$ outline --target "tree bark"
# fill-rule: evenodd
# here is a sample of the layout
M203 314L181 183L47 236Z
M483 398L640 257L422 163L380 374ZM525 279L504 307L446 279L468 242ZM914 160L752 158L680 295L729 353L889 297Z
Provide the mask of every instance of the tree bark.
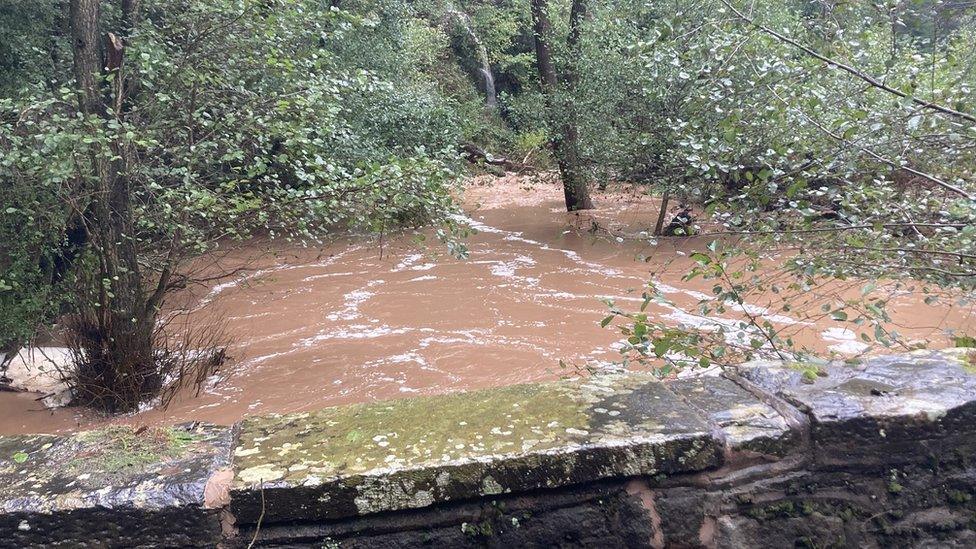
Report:
M102 101L98 82L102 66L102 58L100 48L101 41L99 36L100 0L70 0L69 13L73 54L73 71L80 92L79 105L82 112L89 115L101 113Z
M588 14L588 6L586 0L573 0L570 16L570 28L567 42L573 54L577 53L582 31L582 24Z
M122 0L122 33L124 38L128 38L134 28L139 23L140 5L140 0Z
M563 183L564 195L567 211L574 211L593 208L580 161L578 147L578 131L572 111L572 105L561 105L557 96L558 88L558 78L552 58L550 42L552 31L548 17L546 0L532 0L532 14L537 66L542 93L545 97L551 121L559 114L565 118L556 125L560 127L560 135L553 136L550 141L556 157ZM574 11L578 9L574 4Z
M665 218L666 217L670 198L670 191L666 190L663 195L658 217L656 222L653 234L656 236L661 236L663 230Z
M139 262L139 251L136 239L130 173L125 142L109 143L109 151L92 149L90 162L79 175L87 194L92 199L82 214L84 227L88 228L86 244L98 260L97 271L82 277L90 286L82 290L95 292L98 303L82 308L83 344L85 359L78 369L88 368L81 378L96 381L88 388L80 387L79 400L89 399L108 409L127 409L137 404L147 383L154 383L156 371L153 352L153 333L159 304L147 296ZM138 20L139 2L135 0L121 0L121 29L116 32L104 32L100 26L101 0L70 0L69 11L73 56L73 71L78 89L80 110L89 117L103 119L91 127L96 133L108 118L122 122L126 115L122 107L126 92L125 43Z

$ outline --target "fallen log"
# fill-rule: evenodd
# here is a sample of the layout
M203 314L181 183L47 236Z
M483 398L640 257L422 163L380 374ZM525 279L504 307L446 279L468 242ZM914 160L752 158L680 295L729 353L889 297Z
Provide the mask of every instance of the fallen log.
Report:
M496 156L486 151L482 148L472 143L461 143L460 148L467 161L475 164L480 163L501 167L507 171L520 172L524 172L537 171L536 167L522 163L513 161L503 157Z

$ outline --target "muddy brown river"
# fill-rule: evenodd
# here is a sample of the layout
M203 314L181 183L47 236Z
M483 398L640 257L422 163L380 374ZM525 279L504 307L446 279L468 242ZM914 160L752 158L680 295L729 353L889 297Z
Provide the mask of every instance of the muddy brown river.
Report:
M339 242L320 249L278 249L274 254L252 253L247 262L248 270L183 300L196 319L222 315L233 340L223 378L211 380L199 396L181 397L165 410L150 410L109 420L73 409L45 410L34 393L0 393L0 433L49 432L82 428L112 420L144 424L199 420L229 424L248 414L313 410L333 405L498 386L578 374L577 368L606 368L619 359L617 330L598 326L608 309L601 299L614 298L623 309L636 309L647 280L654 280L672 303L650 305L648 314L675 324L708 324L694 312L713 284L707 281L681 281L690 263L688 254L705 246L701 238L628 239L653 225L658 203L638 193L620 189L596 195L597 210L578 215L564 213L559 186L510 177L472 180L465 195L465 220L479 232L466 240L471 256L461 261L450 256L444 246L432 242L420 247L408 236L377 242ZM799 343L824 355L850 356L879 351L862 344L847 323L834 322L818 311L822 300L858 291L864 281L852 281L803 296L804 304L787 314L779 311L779 297L758 295L743 308L730 310L715 321L735 325L745 313L761 315L790 332ZM973 309L944 301L929 307L920 295L902 289L889 304L893 325L906 341L924 341L933 347L950 346L947 331L971 325Z

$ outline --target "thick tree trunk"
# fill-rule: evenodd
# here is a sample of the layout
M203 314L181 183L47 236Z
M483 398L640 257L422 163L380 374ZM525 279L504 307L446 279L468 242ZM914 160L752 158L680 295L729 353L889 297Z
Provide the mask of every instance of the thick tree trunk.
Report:
M574 55L573 63L578 59L579 45L582 33L582 25L588 14L587 0L573 0L570 16L570 28L567 40L571 53Z
M537 66L542 91L546 99L550 117L560 115L564 118L555 126L560 126L560 135L554 136L551 140L563 183L565 201L568 212L593 208L582 169L578 149L578 131L572 111L571 105L560 105L557 95L558 79L553 61L550 43L551 35L551 26L548 18L546 0L532 0L532 13Z
M123 161L108 161L104 154L92 153L92 167L98 183L90 209L92 219L89 225L101 264L102 278L113 281L112 288L102 288L100 317L117 313L131 318L139 309L138 303L141 286L132 229L132 215L128 184ZM107 93L105 89L104 70L115 72L115 82L120 82L123 51L121 40L112 33L105 34L104 41L100 28L100 0L71 0L69 7L70 24L73 41L74 72L80 93L79 103L81 110L89 116L109 117ZM121 157L118 144L112 146L115 158ZM100 47L103 43L108 46L107 62ZM114 117L121 116L117 108Z
M140 6L140 0L122 0L122 32L124 37L128 38L136 24L139 22Z

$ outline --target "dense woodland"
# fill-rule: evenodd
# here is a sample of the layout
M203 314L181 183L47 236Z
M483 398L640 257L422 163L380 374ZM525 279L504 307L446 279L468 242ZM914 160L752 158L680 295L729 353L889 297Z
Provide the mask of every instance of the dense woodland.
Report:
M159 0L4 0L0 5L0 342L9 354L58 321L79 365L72 378L77 402L110 411L125 411L159 392L174 373L196 380L217 358L184 353L214 343L212 334L177 334L158 318L169 296L206 277L190 269L194 258L249 238L275 238L316 245L336 233L382 234L431 226L451 252L463 258L465 227L457 221L456 189L466 174L510 170L561 177L568 211L592 208L589 190L615 182L636 183L665 202L657 227L648 227L648 240L715 234L686 276L714 278L718 303L740 303L750 291L782 292L785 311L792 296L832 278L864 277L861 299L824 302L824 315L870 329L866 338L898 346L897 334L884 327L886 300L875 280L893 281L930 299L968 302L976 286L976 3L962 0L889 0L869 2L700 0ZM610 304L610 317L629 340L626 359L647 360L680 354L699 364L742 358L765 344L788 353L791 346L766 320L752 317L756 336L736 347L716 336L660 324ZM787 279L758 276L759 249L791 249ZM673 224L670 215L678 205L686 215ZM650 285L644 303L658 298Z

